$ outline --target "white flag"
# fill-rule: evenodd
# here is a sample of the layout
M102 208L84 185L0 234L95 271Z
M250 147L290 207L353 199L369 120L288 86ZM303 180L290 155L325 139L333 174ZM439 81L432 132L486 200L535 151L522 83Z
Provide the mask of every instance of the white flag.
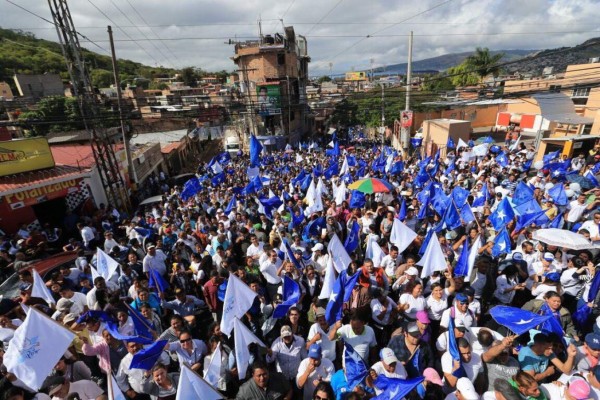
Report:
M296 163L301 163L303 161L303 157L301 155L297 153L295 159Z
M266 348L267 346L250 331L239 319L235 318L234 321L234 334L235 356L239 379L242 380L245 378L249 363L250 355L248 348L250 344L254 343Z
M127 400L125 395L123 393L119 387L113 374L111 372L110 377L111 379L107 381L108 385L107 391L108 396L108 400Z
M344 181L342 181L341 185L336 188L336 192L334 194L335 200L335 204L337 205L341 205L344 200L346 199L346 185Z
M199 375L193 371L186 365L182 363L176 397L176 400L200 399L205 400L220 400L225 398L217 391Z
M341 168L339 174L341 176L346 175L344 174L348 173L349 169L347 158L348 157L344 157L344 160Z
M229 336L233 327L234 317L241 318L252 305L257 294L242 281L234 275L231 274L228 281L224 299L223 313L220 326L222 332Z
M209 383L215 388L218 389L219 379L221 375L222 358L221 351L221 347L219 343L211 356L210 354L210 360L206 366L207 360L205 357L204 379Z
M475 157L476 156L484 157L487 153L489 148L489 143L483 143L474 147L473 146L472 153Z
M402 253L413 241L417 236L417 234L398 219L394 218L392 230L390 236L390 242L397 246L400 253Z
M319 299L329 299L330 296L333 289L334 284L336 280L335 271L333 264L333 259L331 255L329 255L327 266L325 271L325 275L323 281L323 285L321 291L319 295Z
M330 254L330 256L333 260L333 264L335 268L339 273L347 269L348 265L352 262L352 260L345 249L343 244L337 235L338 234L334 234L328 245L327 249Z
M393 154L389 154L386 160L385 171L387 174L390 171L393 164L394 159L394 155Z
M336 129L331 127L330 127L327 133L327 134L331 135L336 132Z
M468 148L468 144L463 140L460 138L459 138L457 146L457 149L462 148L460 147Z
M471 277L475 261L479 253L479 249L481 248L481 238L479 235L475 240L469 252L468 261L468 271L467 275L464 280L465 282L469 282Z
M112 275L116 272L119 266L119 263L98 247L96 257L96 268L99 275L103 277L108 281Z
M521 136L519 136L514 144L510 146L509 150L512 152L513 151L515 151L519 149L519 147L518 147L520 142Z
M429 277L436 271L443 271L447 269L447 263L436 233L433 232L423 256L416 264L423 267L421 274L421 278Z
M383 251L377 242L372 237L367 243L366 253L365 257L370 258L373 262L374 267L378 268L381 264L381 262L385 255Z
M223 172L223 170L219 162L218 161L214 161L216 162L211 166L211 168L214 174L218 174L222 172Z
M311 181L307 189L306 195L304 199L304 200L308 206L312 206L314 204L316 196L316 189L313 178Z
M43 280L37 271L33 267L31 270L33 277L33 284L31 296L40 298L46 301L50 305L55 304L56 302L52 295L50 290L48 289Z
M328 190L323 181L322 177L320 177L317 184L316 189L317 196L318 195L325 195L329 194Z
M12 373L26 385L35 390L39 390L46 378L50 375L51 371L70 345L76 335L61 325L35 309L31 308L23 324L17 328L4 356L4 363L8 372Z
M276 196L273 191L269 188L269 194L268 192L269 199L274 198L272 197L276 197Z

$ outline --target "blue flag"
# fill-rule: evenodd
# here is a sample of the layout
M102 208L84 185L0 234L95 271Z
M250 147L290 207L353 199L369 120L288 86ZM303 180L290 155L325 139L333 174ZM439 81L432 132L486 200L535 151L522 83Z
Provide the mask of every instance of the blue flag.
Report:
M453 271L455 276L462 276L466 277L468 275L469 265L468 261L469 255L469 251L468 247L469 241L469 237L463 242L463 246L460 255L456 264Z
M547 334L555 334L562 339L564 345L565 343L564 336L565 334L560 321L560 316L553 313L549 306L545 303L541 306L540 312L542 315L549 316L549 318L540 324L537 329Z
M544 164L548 164L551 161L559 157L561 152L562 151L558 150L557 151L549 153L543 156L543 162Z
M237 204L236 195L234 194L228 204L225 210L224 209L224 213L228 215L229 213L230 215L231 211L237 207Z
M512 244L508 233L505 226L500 232L494 239L494 245L492 248L492 256L497 257L502 254L506 254L511 252L512 248Z
M455 160L453 159L449 164L446 169L445 172L446 175L450 174L451 172L455 170Z
M532 199L528 201L520 204L520 205L515 206L515 211L520 215L524 215L537 213L543 210L541 208L535 199Z
M527 184L522 181L520 181L516 187L513 197L513 203L518 206L524 203L532 200L534 196L534 192L532 188Z
M600 289L600 274L596 273L593 279L589 289L587 298L582 300L584 300L582 305L578 307L576 311L572 314L572 319L575 324L581 331L586 332L590 330L589 323L590 317L592 313L592 308L587 304L594 301Z
M495 159L496 163L502 167L506 167L510 164L509 163L508 159L504 153L500 153Z
M523 165L523 170L525 171L529 171L533 163L533 159L526 161Z
M401 174L404 169L404 165L402 161L396 161L392 166L390 170L390 173L393 174Z
M406 202L404 198L402 198L402 200L399 212L398 217L401 221L404 221L406 219L407 215L407 209Z
M140 336L130 336L122 335L118 330L118 324L114 321L106 321L105 326L110 335L117 340L121 341L138 343L144 345L155 343L153 338L148 338Z
M213 187L216 187L220 185L224 182L225 182L225 178L226 176L224 172L221 172L213 177L211 180Z
M375 400L380 400L401 399L405 398L408 394L424 381L425 377L418 377L410 379L390 378L387 377L383 374L379 374L373 384L379 389L384 391L379 395L372 399Z
M351 192L351 196L349 202L349 207L352 208L361 208L365 206L366 202L365 194L357 190L352 190Z
M462 224L460 217L457 211L455 206L451 203L450 203L445 212L443 217L443 221L445 225L447 230L453 230L461 226Z
M466 372L463 367L460 353L454 331L455 323L453 315L450 315L448 323L448 350L453 360L459 362L460 366L456 371L452 372L452 376L459 378L467 376Z
M342 271L334 283L332 291L326 308L325 316L329 325L333 325L337 321L342 318L342 312L343 304L348 301L352 293L352 290L356 284L358 278L362 271L356 272L352 277L348 277L345 271Z
M294 178L292 179L292 183L295 185L303 181L307 173L306 172L303 168L298 175Z
M585 173L584 177L588 179L595 188L596 186L596 188L600 186L600 184L593 173L589 170Z
M335 175L339 175L339 168L337 162L334 162L325 170L323 174L326 179L330 179Z
M251 135L249 148L250 152L250 167L252 168L256 167L260 165L260 155L263 149L263 147L258 139L253 135Z
M454 149L456 146L452 138L452 137L449 136L447 142L447 148L452 149Z
M473 221L475 221L475 217L472 210L470 205L466 202L461 209L460 212L460 217L465 224L467 224Z
M186 202L192 197L198 193L202 188L202 187L197 177L193 177L186 182L180 195L181 199L185 202Z
M285 250L285 253L290 260L298 270L302 270L302 266L296 258L292 249L287 240L288 239L283 239L283 243L282 243Z
M560 229L561 225L562 227L563 213L560 213L552 220L548 226L548 228L555 228Z
M560 206L564 206L568 204L568 199L562 183L560 183L553 186L550 190L549 188L548 193L553 200L554 200L555 204Z
M263 188L262 180L261 180L260 176L257 175L249 182L247 186L243 189L242 194L247 195L255 193L259 191Z
M496 209L489 217L489 219L493 226L496 231L498 231L514 218L515 214L507 198L505 197L501 201Z
M300 225L304 220L304 214L302 209L300 206L299 211L299 213L294 212L292 209L288 209L292 215L292 219L291 223L294 228Z
M163 351L165 347L169 340L161 340L156 342L150 346L139 351L134 355L131 361L129 369L139 369L150 370L156 363Z
M347 161L349 167L353 167L357 166L357 161L355 156L350 154L349 153L346 157Z
M537 326L547 320L550 316L543 315L539 315L530 311L523 310L515 307L505 306L498 305L489 310L493 319L501 326L505 326L516 335L520 335Z
M228 164L231 160L231 156L229 152L226 151L221 153L217 156L217 160L221 165L225 165Z
M149 288L155 288L164 293L164 292L168 290L169 286L169 283L161 276L159 272L154 269L150 269L149 271L149 275L150 275L148 284Z
M150 344L154 341L153 336L151 330L152 329L151 322L146 319L141 313L131 307L126 303L124 304L128 309L129 316L130 316L134 325L135 331L138 336L150 340Z
M300 288L297 282L287 276L284 275L283 280L283 303L277 305L273 313L273 318L277 319L285 317L290 307L291 307L299 301L300 295Z
M546 224L550 221L544 210L540 210L539 212L535 212L530 214L524 214L518 217L517 218L517 223L515 229L520 230L534 224L539 227Z
M435 234L435 230L434 229L430 229L427 233L421 246L418 252L418 255L422 256L424 254L432 235Z
M326 226L326 221L325 217L318 217L307 224L305 228L305 232L307 233L307 237L320 235L321 229L325 228Z
M465 203L470 193L465 189L459 186L456 186L452 191L451 196L457 208L462 208L462 207Z
M489 198L489 193L487 183L484 183L480 192L479 191L473 201L472 206L475 207L479 207L483 206L488 202Z
M350 254L359 246L360 236L360 225L355 221L354 221L351 229L344 243L344 247L347 253Z
M349 390L351 391L366 378L368 371L365 363L361 356L356 352L350 344L344 341L344 351L345 369L345 373L348 385Z
M147 238L151 236L154 233L152 229L143 228L139 227L134 228L135 231L145 238Z

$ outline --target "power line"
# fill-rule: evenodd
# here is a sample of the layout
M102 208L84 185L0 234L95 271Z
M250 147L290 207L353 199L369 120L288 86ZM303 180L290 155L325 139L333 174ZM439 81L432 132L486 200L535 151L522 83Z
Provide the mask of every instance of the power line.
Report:
M134 11L142 21L150 30L161 42L161 43L166 50L181 64L182 64L181 60L173 53L169 47L165 45L161 38L159 36L148 23L138 10L137 10L129 0L126 0L129 5Z
M391 27L408 21L409 20L424 14L435 9L444 5L454 0L446 0L437 4L430 8L418 13L408 17L394 24L385 27L375 31L371 34L365 36L354 43L348 47L334 55L331 59L334 60L340 55L346 52L359 44L365 40L382 31Z
M54 26L52 27L54 28L47 28L50 29L55 29L57 28L56 24L52 21L47 19L48 18L43 17L36 13L25 8L18 4L17 4L10 0L5 0L9 3L30 14ZM84 35L78 32L76 32L76 34L94 45L103 51L108 54L110 54L110 52L99 45L95 42L88 38Z
M343 0L339 0L334 6L334 7L329 10L321 19L310 28L306 34L306 35L310 34L316 25L320 24L324 19L328 16L340 5Z
M134 24L127 14L124 13L113 0L110 0L111 4L133 25ZM154 41L150 41L153 46L161 55L166 62L171 64L172 68L174 66L169 60L167 56L155 45ZM150 40L145 34L139 27L134 28L142 35L145 39Z
M117 24L105 13L97 6L90 0L87 0L90 4L106 18L117 28L127 37L132 41L135 42L138 47L143 51L158 65L158 61L143 47L135 40L134 40Z

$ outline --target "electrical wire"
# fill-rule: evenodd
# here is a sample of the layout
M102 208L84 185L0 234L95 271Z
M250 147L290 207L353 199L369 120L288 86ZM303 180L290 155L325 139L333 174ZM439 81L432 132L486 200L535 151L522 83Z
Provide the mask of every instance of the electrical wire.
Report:
M157 66L159 64L155 57L150 54L145 48L140 45L138 41L132 39L131 36L123 29L117 24L104 12L90 0L87 0L91 5L107 19L118 29L128 38L133 40L132 41L153 60Z
M314 27L318 25L326 18L341 4L343 0L339 0L322 18L320 18L318 22L317 22L310 28L306 34L307 35L311 33L314 28Z

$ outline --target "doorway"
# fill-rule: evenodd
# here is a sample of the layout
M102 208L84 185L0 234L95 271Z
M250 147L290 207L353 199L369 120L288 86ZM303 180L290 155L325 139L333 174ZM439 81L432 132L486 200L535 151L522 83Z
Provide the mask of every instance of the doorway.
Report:
M32 206L36 216L42 227L45 223L49 223L52 226L63 227L63 221L67 210L66 199L63 197L60 198L54 199L37 204Z

